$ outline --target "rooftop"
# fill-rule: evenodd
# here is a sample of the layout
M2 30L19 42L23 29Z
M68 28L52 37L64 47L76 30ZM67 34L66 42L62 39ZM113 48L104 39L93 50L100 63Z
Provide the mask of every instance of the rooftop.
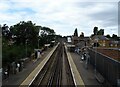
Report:
M110 40L108 38L102 35L96 35L91 38L93 39L104 40Z

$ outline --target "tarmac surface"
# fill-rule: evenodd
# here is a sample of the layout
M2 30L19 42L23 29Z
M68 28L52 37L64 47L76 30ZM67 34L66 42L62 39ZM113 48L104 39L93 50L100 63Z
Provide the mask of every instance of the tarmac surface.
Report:
M18 74L11 74L8 76L10 77L2 81L2 85L6 87L7 86L17 86L21 84L28 76L41 62L48 54L53 48L49 48L45 51L44 51L42 56L41 57L41 58L34 60L31 61L26 64L25 69L24 67L22 71L17 73Z
M103 87L102 86L96 79L94 73L95 75L94 68L92 65L88 64L88 68L85 67L85 61L83 61L81 60L81 56L76 53L70 52L72 53L70 53L77 68L80 74L85 85L86 86L97 86L95 87L99 86Z

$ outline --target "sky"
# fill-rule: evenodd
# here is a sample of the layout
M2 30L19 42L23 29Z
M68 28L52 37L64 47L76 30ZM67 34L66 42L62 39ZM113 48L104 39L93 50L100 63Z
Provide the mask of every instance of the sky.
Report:
M86 0L82 1L83 0L0 0L0 23L1 25L6 24L9 26L14 25L20 22L21 21L31 21L37 25L45 26L51 28L52 30L53 28L56 33L64 36L69 35L73 35L75 28L79 29L78 30L78 35L80 35L83 31L85 36L90 36L92 33L93 35L93 29L96 25L98 28L99 29L104 29L104 31L105 35L110 34L110 35L115 34L119 35L118 34L118 0L111 0L107 1L101 0L94 0L90 1Z

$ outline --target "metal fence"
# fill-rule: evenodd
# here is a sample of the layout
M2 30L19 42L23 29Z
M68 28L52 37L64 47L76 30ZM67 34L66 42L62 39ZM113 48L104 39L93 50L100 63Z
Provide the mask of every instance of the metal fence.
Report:
M120 82L120 62L119 62L115 60L100 53L98 53L98 52L91 49L89 49L90 57L90 62L95 68L96 66L97 71L112 85L114 86L112 87L118 87L118 83L120 87L119 80Z

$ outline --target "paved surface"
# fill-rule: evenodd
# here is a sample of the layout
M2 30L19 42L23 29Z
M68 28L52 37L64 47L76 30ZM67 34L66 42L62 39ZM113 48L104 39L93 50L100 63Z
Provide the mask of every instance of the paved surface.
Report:
M25 80L20 84L21 86L26 85L31 85L33 81L37 76L41 70L42 70L44 66L50 58L51 56L58 46L58 45L54 47L55 48L51 50L53 51L50 51L48 55L44 58L44 60L39 63L37 67L33 70Z
M2 85L6 87L6 86L11 85L15 85L16 86L21 84L26 78L27 76L28 78L28 76L38 65L38 64L42 63L41 62L48 54L52 49L52 48L47 49L49 50L42 52L44 53L41 58L37 59L38 60L31 61L27 64L26 65L24 69L20 72L16 73L18 74L13 75L13 74L8 77L10 78L5 79L2 83Z
M89 63L88 68L87 70L85 67L85 62L81 61L81 59L80 55L77 55L79 54L73 53L71 51L71 55L74 62L82 78L85 85L86 86L101 86L100 82L99 84L98 82L95 78L94 73L94 69Z

